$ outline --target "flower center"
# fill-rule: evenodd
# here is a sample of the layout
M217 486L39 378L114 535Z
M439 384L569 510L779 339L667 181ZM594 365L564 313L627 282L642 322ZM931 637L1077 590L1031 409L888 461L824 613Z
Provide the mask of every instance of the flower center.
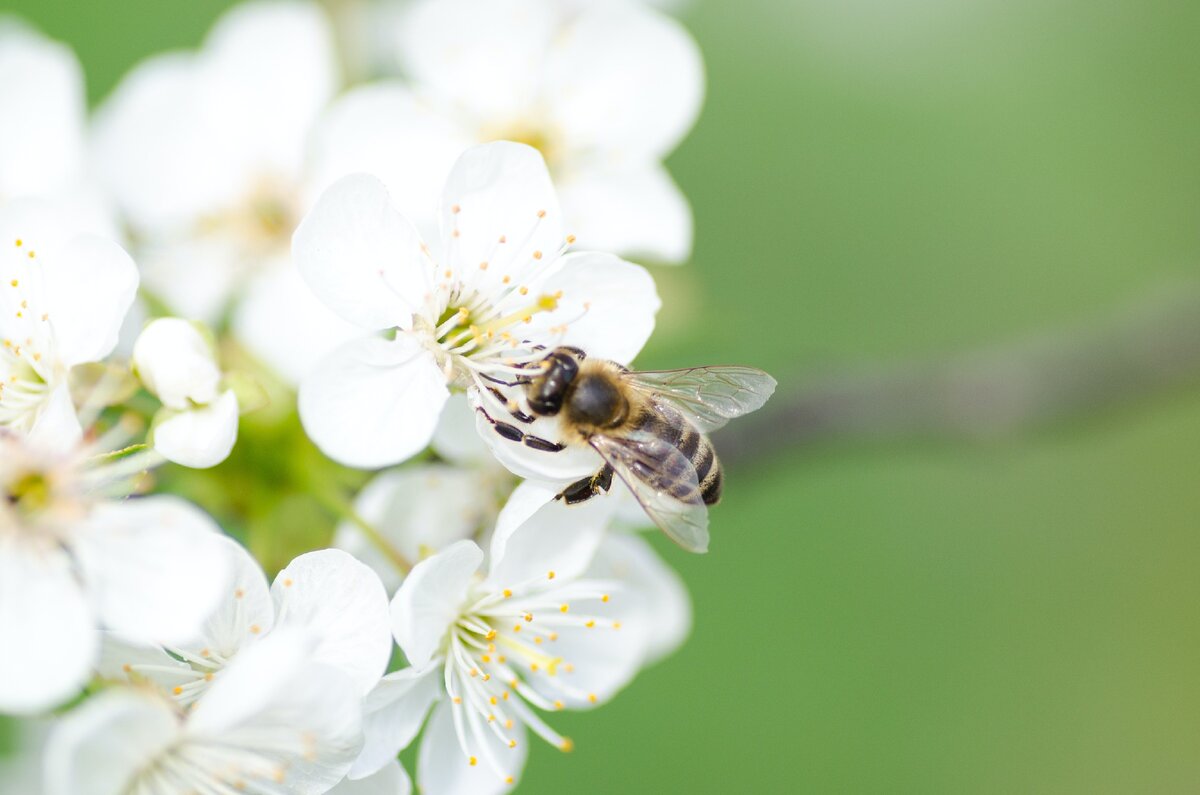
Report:
M581 582L554 588L555 572L549 572L546 577L498 591L476 589L445 640L445 687L450 698L460 746L470 765L477 765L481 757L504 780L511 784L510 765L495 750L488 734L510 749L518 744L512 731L518 721L564 752L573 749L573 743L547 725L531 707L549 711L563 709L565 700L595 703L597 696L572 684L575 662L555 652L560 630L597 631L620 629L620 624L601 615L610 601L599 583ZM582 612L572 609L572 603L584 607Z
M297 221L297 209L290 197L290 192L286 181L271 177L264 177L239 201L219 212L201 218L197 225L199 233L230 239L242 250L247 266L256 265L260 259L286 252L290 246L290 237Z

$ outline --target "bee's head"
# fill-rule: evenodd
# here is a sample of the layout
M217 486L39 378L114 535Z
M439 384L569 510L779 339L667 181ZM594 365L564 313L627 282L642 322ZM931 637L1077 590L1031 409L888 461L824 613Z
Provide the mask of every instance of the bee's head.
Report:
M555 416L561 410L568 391L579 372L579 361L582 357L582 352L575 353L576 349L557 348L542 360L540 374L531 380L527 386L527 400L531 410L536 414L544 416Z

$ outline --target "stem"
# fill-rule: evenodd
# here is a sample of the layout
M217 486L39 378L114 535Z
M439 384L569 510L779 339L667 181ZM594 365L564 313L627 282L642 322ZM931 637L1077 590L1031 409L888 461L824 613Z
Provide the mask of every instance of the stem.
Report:
M322 487L310 482L310 490L315 499L335 514L353 523L400 572L407 575L413 565L371 523L367 522L341 494L332 489Z
M1185 285L1166 294L1160 290L1100 321L938 360L849 368L784 389L760 412L714 436L723 461L737 465L786 449L811 452L824 443L890 444L915 441L992 441L1126 407L1141 407L1174 392L1200 387L1200 286Z

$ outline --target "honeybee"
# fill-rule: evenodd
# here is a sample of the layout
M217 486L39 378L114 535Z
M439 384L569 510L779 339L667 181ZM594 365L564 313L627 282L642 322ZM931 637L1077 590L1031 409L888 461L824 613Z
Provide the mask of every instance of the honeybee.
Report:
M518 426L492 417L480 406L481 413L501 437L539 451L558 452L570 445L588 444L605 462L598 472L568 485L555 497L570 506L609 491L615 474L626 484L651 520L682 548L696 553L706 552L709 540L707 507L720 501L723 481L722 467L707 433L723 426L731 419L759 409L773 393L777 382L762 370L740 366L712 366L660 371L632 371L612 361L587 357L581 349L562 346L528 366L532 374L500 385L521 386L531 416L494 386L487 389L517 422L531 424L539 417L560 417L565 441L552 441L527 433Z

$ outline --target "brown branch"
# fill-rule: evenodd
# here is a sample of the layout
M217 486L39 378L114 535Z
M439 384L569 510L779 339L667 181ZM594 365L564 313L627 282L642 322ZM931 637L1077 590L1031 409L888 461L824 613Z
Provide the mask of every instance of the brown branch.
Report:
M828 444L846 442L869 445L919 441L987 441L1125 407L1137 407L1170 393L1200 387L1200 286L1190 285L1169 294L1157 293L1099 323L941 360L853 368L787 385L786 381L765 409L715 436L723 460L734 465L786 449L816 450Z

